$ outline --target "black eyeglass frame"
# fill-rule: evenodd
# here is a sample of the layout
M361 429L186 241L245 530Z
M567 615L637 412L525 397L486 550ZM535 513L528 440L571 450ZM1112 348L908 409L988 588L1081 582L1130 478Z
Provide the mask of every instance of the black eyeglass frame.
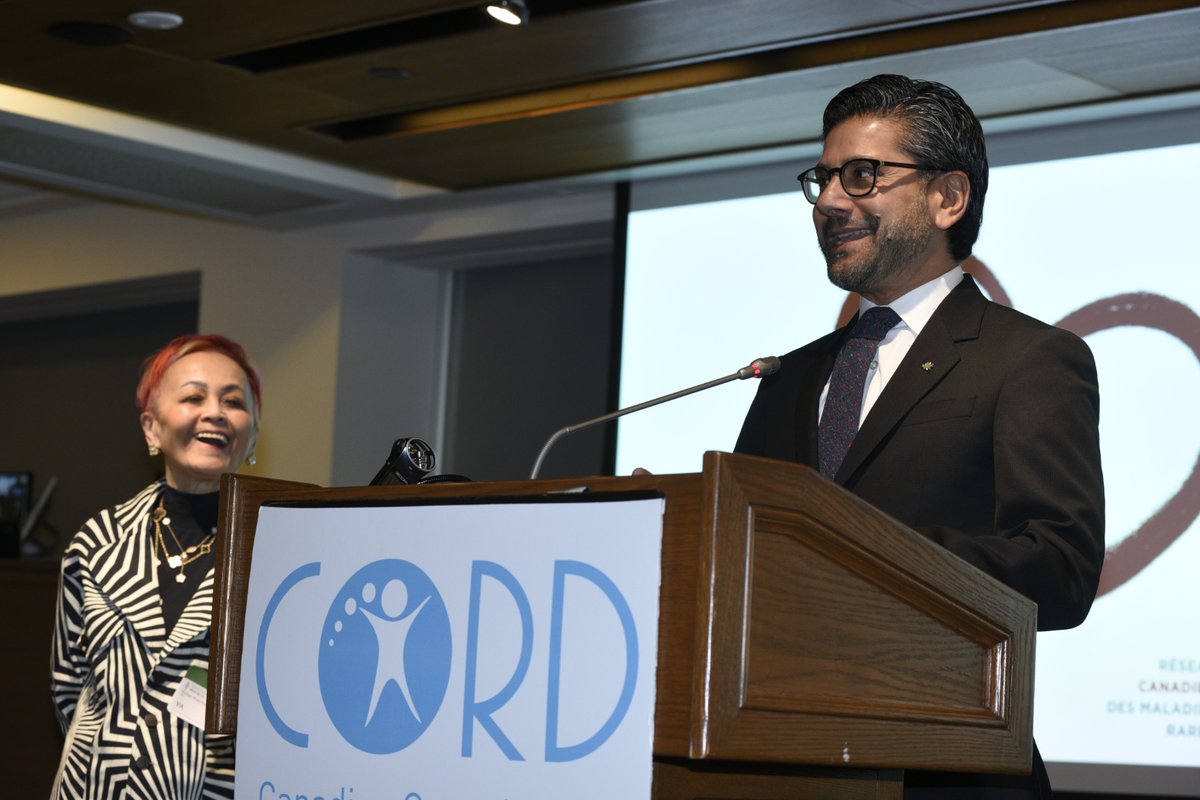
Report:
M801 182L804 196L811 204L815 204L819 198L821 191L827 186L835 174L842 183L842 187L848 196L855 197L861 197L869 195L876 187L879 167L886 166L909 168L924 171L936 171L943 172L949 170L935 165L890 161L868 158L856 158L848 160L838 167L826 168L817 166L804 171L797 176L797 180ZM847 187L843 179L843 170L848 166L859 162L871 165L872 169L872 177L870 186L864 191L856 192ZM816 179L818 170L822 170L828 173L829 180L820 189L815 197L811 196L807 187L811 184L819 185ZM806 180L809 175L813 176Z

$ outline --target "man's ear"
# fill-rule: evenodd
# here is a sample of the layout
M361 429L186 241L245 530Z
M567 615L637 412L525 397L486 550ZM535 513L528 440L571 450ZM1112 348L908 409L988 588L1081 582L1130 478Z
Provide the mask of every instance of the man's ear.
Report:
M936 226L942 230L948 230L965 215L970 197L971 189L967 175L961 171L953 171L939 174L931 184L929 194L932 214Z

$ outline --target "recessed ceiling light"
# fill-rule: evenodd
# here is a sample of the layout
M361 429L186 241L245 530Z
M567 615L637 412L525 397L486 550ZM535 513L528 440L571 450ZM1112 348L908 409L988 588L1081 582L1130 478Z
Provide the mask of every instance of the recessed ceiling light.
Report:
M185 19L180 15L175 13L162 11L141 11L129 14L127 21L132 25L139 28L151 30L170 30L180 27Z
M523 0L496 0L485 7L486 12L495 19L503 23L516 26L528 23L530 14L528 9Z

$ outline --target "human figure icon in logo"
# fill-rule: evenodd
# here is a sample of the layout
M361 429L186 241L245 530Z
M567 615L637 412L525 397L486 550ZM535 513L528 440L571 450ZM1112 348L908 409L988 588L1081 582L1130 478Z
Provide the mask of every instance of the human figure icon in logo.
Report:
M422 600L415 610L407 613L408 597L407 587L402 581L393 579L388 582L380 593L380 605L385 616L378 616L365 607L360 609L366 619L374 629L379 648L376 676L366 722L369 726L374 715L384 688L391 682L399 688L410 711L416 720L421 721L420 713L414 704L405 669L404 652L412 626L429 601L428 597ZM374 584L368 584L363 588L373 596L375 592Z

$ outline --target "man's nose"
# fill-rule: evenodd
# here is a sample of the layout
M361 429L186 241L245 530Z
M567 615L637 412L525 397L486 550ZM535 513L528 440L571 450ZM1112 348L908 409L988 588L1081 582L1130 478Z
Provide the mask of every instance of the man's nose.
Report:
M820 192L814 207L827 216L848 215L851 198L846 192L841 180L841 174L837 173L830 176L829 180Z

